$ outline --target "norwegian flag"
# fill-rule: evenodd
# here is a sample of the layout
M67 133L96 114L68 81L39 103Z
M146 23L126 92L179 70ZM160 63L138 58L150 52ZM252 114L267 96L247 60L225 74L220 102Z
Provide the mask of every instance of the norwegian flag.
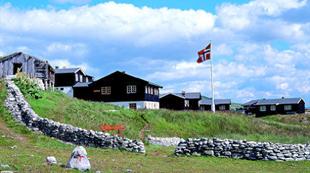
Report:
M211 43L209 43L206 48L203 49L198 52L199 59L198 57L197 62L197 63L201 63L207 60L211 59Z

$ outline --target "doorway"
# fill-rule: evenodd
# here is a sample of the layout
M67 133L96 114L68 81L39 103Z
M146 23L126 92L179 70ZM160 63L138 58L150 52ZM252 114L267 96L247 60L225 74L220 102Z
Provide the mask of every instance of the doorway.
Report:
M13 75L14 75L19 72L22 72L22 63L14 63L13 66Z

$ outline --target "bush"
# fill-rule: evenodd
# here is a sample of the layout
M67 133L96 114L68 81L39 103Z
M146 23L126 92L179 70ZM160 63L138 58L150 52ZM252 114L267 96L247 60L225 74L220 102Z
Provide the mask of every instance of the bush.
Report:
M22 93L26 96L30 96L36 99L38 99L42 98L42 91L39 87L37 83L26 75L27 74L22 73L18 73L16 76L16 78L14 80L15 84L19 87Z

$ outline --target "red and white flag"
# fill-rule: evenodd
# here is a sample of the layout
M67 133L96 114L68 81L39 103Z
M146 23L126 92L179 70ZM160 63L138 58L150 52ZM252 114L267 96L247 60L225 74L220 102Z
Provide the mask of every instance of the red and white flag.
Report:
M201 63L207 60L211 59L211 43L209 43L206 48L203 49L198 52L199 59L198 57L197 62L197 63Z

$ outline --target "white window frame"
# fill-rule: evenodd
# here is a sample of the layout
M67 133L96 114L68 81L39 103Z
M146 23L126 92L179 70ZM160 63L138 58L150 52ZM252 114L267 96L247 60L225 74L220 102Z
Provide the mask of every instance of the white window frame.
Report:
M148 94L148 88L149 87L145 86L145 93Z
M292 105L284 105L284 110L287 111L291 111L292 109Z
M77 74L75 74L75 81L78 82L79 80L79 75Z
M127 94L133 94L137 93L137 89L136 85L127 85L126 89L127 87Z
M80 82L83 82L83 75L79 75L80 79Z
M276 111L276 105L271 105L270 107L270 111Z
M185 102L185 106L186 108L190 106L189 100L185 100L184 104Z
M259 107L260 112L266 112L267 110L266 106L263 105Z
M102 87L101 88L101 95L111 95L111 86L104 86Z
M224 105L219 105L219 110L223 111L226 110L226 106Z

